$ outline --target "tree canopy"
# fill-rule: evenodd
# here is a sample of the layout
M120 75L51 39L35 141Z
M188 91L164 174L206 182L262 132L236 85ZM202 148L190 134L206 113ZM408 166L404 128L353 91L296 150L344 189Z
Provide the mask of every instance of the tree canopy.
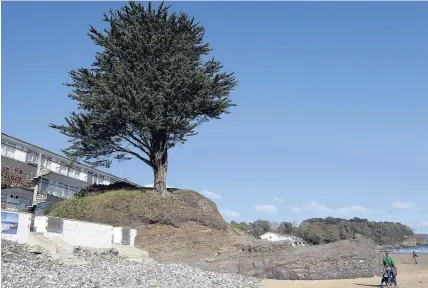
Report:
M399 245L409 238L415 236L411 228L400 223L388 222L377 222L355 217L349 220L340 218L326 217L328 218L312 218L304 221L297 227L289 222L282 222L276 227L271 222L260 219L252 223L245 224L245 222L238 224L242 227L247 227L247 233L256 238L267 232L272 232L285 235L294 235L298 236L307 242L313 244L322 244L335 242L341 240L352 238L356 234L360 234L375 241L377 244L392 245ZM421 243L425 243L423 237L417 237Z
M119 9L105 14L103 19L110 27L102 31L91 26L88 35L102 51L96 53L94 63L88 68L83 67L69 72L72 82L65 84L73 89L69 97L78 102L78 109L65 118L66 124L62 125L51 124L52 127L69 137L70 146L62 151L70 158L80 159L95 166L109 166L113 160L139 159L152 168L155 176L154 190L164 194L166 190L166 178L168 159L168 150L176 145L185 143L189 137L197 134L195 128L202 123L211 119L219 119L234 105L229 96L237 83L233 74L224 72L221 62L207 57L211 49L210 44L204 41L205 28L185 13L169 13L169 8L161 4L155 9L150 2L146 7L139 3L131 2Z

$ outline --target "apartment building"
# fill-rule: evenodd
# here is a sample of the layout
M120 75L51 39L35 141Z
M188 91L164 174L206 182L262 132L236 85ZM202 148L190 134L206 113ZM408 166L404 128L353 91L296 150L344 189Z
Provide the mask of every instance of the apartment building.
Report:
M80 163L76 163L65 157L6 134L1 133L1 166L5 167L17 166L23 171L31 174L34 182L34 189L6 189L2 190L2 207L9 205L16 205L20 207L34 205L37 199L42 199L50 195L61 198L69 198L74 197L75 193L88 186L94 184L101 184L108 185L117 182L126 182L138 186L140 186L127 180L88 166Z

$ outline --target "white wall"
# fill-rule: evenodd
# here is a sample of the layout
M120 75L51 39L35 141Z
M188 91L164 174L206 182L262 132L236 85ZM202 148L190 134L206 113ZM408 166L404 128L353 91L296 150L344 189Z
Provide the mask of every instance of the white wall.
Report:
M82 181L85 181L86 183L87 179L87 175L88 177L87 173L81 171L79 175L79 178L78 179Z
M26 160L26 152L16 149L14 155L14 159L19 160L17 161L25 162ZM22 150L22 147L21 148Z
M19 213L11 212L7 211L8 213L19 214L18 222L18 226L17 233L15 234L1 234L1 238L4 239L12 241L17 241L18 243L22 243L22 244L27 242L29 236L31 220L31 214L25 213Z
M122 240L122 228L120 227L114 227L113 230L113 243L116 244L121 244Z
M303 246L307 245L305 244L303 239L294 236L288 235L281 235L269 232L260 236L260 237L262 240L273 241L287 241L291 243L293 245L291 246L296 246L295 242L296 244L297 242L297 246Z
M48 232L46 231L47 225L47 216L36 216L34 222L34 232L44 233Z
M63 225L63 239L70 244L77 246L81 246L99 248L111 248L112 244L113 226L93 223L87 222L83 222L71 220L64 220Z
M95 248L111 248L113 243L116 244L121 244L122 238L122 227L115 227L108 225L73 220L63 219L63 230L61 233L47 232L48 216L36 216L34 220L34 232L43 233L43 236L48 237L59 237L70 245ZM26 239L21 241L21 243L25 243L29 233L30 232L29 227L31 220L31 214L24 214L22 215L27 216L28 220L21 220L21 214L19 220L19 227L27 225L28 229L24 227L18 229L18 233L15 235L6 235L13 241L17 241L17 239ZM130 246L134 246L137 233L136 229L131 229L130 238ZM21 236L15 236L19 234Z
M58 173L60 172L60 164L52 162L50 162L50 165L45 165L48 167L45 167L52 171Z
M284 241L286 240L291 241L294 239L290 236L280 235L273 233L268 232L268 233L262 235L259 237L263 240L274 241Z
M135 239L137 235L137 231L135 229L131 229L131 233L130 238L131 236L130 241L130 246L134 246L135 243Z
M113 226L94 223L73 220L63 219L63 231L60 233L56 233L44 231L44 237L59 237L70 245L77 246L96 248L112 248L113 230Z

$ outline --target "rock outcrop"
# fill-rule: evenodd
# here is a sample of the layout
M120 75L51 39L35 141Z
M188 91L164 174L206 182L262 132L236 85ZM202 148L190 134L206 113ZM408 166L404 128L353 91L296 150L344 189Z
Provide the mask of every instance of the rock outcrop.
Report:
M242 236L234 236L222 231L211 229L194 224L176 228L160 225L142 226L138 227L137 245L150 253L151 257L164 263L173 262L183 263L211 271L229 273L236 273L261 278L287 280L308 279L312 280L321 279L341 279L361 277L372 277L379 274L381 270L382 256L373 241L358 235L353 239L345 240L329 244L303 247L292 247L289 243L280 241L276 242L264 241Z
M243 251L234 255L227 255L222 258L220 257L213 261L205 264L199 263L199 267L209 270L220 272L234 272L249 276L253 276L261 278L287 280L304 280L340 279L353 278L372 277L378 274L382 269L381 264L382 256L376 248L375 243L372 241L358 236L357 239L345 240L334 243L316 246L291 248L287 248L280 245L273 245L268 249L254 249Z

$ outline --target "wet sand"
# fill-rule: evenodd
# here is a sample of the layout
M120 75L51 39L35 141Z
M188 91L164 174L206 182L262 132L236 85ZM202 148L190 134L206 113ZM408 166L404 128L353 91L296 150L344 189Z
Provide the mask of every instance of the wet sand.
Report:
M419 254L419 264L415 265L411 254L391 254L396 263L398 268L397 282L400 288L428 288L428 254ZM340 288L347 287L345 288L380 287L381 278L380 274L378 277L370 278L336 280L313 280L315 281L307 280L303 281L299 280L294 281L284 280L264 280L262 284L262 288L316 288Z

